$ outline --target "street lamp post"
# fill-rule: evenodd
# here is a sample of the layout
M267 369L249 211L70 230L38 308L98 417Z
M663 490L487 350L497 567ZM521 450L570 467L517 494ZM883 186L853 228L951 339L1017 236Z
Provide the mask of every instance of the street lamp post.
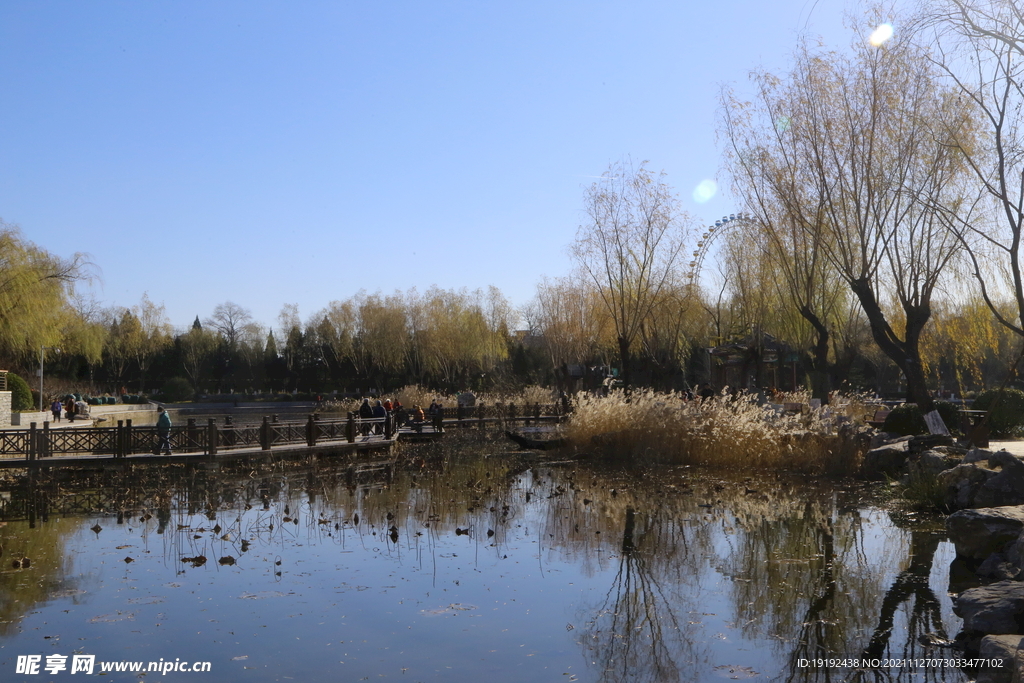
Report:
M44 354L45 350L51 350L60 351L55 347L40 346L39 372L38 370L39 377L39 411L43 412L44 409L43 404L43 384L44 362Z

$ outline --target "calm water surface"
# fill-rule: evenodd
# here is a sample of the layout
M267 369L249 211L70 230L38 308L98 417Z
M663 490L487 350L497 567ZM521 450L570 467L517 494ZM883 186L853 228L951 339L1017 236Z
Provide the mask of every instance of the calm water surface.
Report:
M265 465L216 472L157 469L87 478L80 474L9 488L0 500L6 521L0 529L0 681L75 681L84 674L16 674L18 655L95 655L97 662L210 661L212 673L110 673L105 680L298 681L718 681L969 680L957 669L857 671L800 666L800 660L821 657L952 657L917 641L925 632L951 638L960 628L946 591L953 548L933 526L893 520L887 512L864 502L860 492L816 485L806 480L714 479L684 469L623 471L591 464L530 462L499 443L480 443L450 454L409 452L391 468L380 462ZM13 568L14 559L30 558L29 568Z

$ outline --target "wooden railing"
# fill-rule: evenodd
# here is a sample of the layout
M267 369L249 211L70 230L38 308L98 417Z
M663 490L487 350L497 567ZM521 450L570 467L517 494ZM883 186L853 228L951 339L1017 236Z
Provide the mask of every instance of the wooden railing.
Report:
M275 417L264 417L261 424L236 425L229 416L219 425L212 417L204 425L191 418L184 425L172 427L168 440L173 452L213 455L222 450L256 449L269 450L276 446L297 445L312 446L332 441L355 441L355 430L350 428L350 419L319 419L311 414L305 422L279 422ZM159 440L154 426L134 426L131 420L119 420L117 426L50 429L48 421L40 428L33 422L28 429L0 430L0 459L24 459L29 461L62 456L95 456L120 458L130 455L154 453Z
M235 424L231 416L224 417L221 425L212 417L203 425L192 417L183 425L172 427L169 437L172 453L214 455L219 451L249 449L267 451L289 445L313 447L326 444L374 440L390 442L402 426L411 426L408 410L382 418L360 418L356 412L335 419L310 413L305 421L279 421L276 415L263 417L259 424ZM114 427L82 427L51 429L48 421L40 428L35 422L27 429L0 430L0 460L24 459L28 461L65 456L122 458L126 456L154 453L159 440L154 426L134 426L131 420L119 420ZM560 404L498 405L491 406L459 407L444 408L418 425L421 431L425 428L436 434L443 433L446 426L473 426L498 423L560 420L565 415Z

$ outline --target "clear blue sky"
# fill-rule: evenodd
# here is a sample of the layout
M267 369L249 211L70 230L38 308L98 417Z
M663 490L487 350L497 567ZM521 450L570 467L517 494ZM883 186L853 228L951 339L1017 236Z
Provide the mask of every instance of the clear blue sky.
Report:
M723 83L743 86L752 67L783 68L800 33L820 34L838 47L850 40L835 0L595 1L237 2L62 2L0 0L0 218L21 227L25 236L54 253L88 252L102 271L96 294L104 303L131 306L146 292L182 327L228 299L248 308L264 324L273 324L283 303L298 303L303 319L332 300L368 291L498 286L517 306L529 300L540 277L566 274L570 266L566 250L581 220L583 187L625 154L664 170L689 211L707 224L737 208L723 192L701 204L691 194L701 180L718 177L719 157L714 128L718 94Z

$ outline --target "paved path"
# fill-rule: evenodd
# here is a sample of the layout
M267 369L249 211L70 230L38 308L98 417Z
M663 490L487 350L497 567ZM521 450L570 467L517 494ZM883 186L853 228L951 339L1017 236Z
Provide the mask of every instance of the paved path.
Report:
M1020 440L1010 441L996 441L992 440L990 442L988 450L994 451L1005 450L1017 456L1024 457L1024 441Z

